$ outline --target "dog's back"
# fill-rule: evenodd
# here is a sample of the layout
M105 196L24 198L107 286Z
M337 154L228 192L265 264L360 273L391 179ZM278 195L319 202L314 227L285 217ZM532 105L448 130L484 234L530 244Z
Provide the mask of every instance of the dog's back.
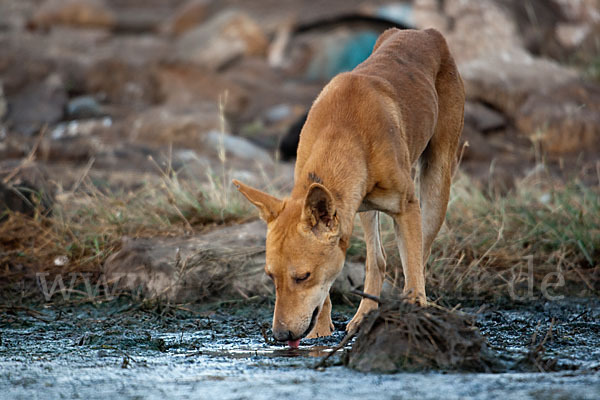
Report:
M352 71L338 75L324 89L315 102L324 104L318 107L313 106L301 135L296 166L297 173L312 167L311 158L321 160L320 168L328 168L322 164L324 159L330 159L334 169L339 163L335 157L325 157L314 153L325 153L334 154L336 149L344 150L342 155L348 155L350 149L363 154L359 149L367 150L365 155L373 173L378 174L376 166L385 160L396 159L401 169L410 169L426 149L442 120L451 125L452 129L439 135L448 146L456 149L462 125L464 101L464 87L444 37L435 30L400 30L393 28L384 32L375 44L372 55ZM383 175L389 169L389 162L384 162L380 171Z

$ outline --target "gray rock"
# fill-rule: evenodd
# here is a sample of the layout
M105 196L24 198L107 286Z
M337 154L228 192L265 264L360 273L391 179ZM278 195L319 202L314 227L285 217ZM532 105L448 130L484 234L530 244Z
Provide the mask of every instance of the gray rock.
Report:
M16 131L27 136L31 136L35 134L45 125L53 124L61 120L64 114L64 110L67 100L66 92L61 78L54 74L47 77L44 81L31 83L15 95L9 98L9 110L7 119L11 127Z
M517 127L534 141L540 143L542 148L548 153L555 154L563 154L576 152L584 150L592 151L600 149L600 86L593 83L574 82L554 88L549 94L542 93L531 95L519 110L515 120Z
M266 233L266 227L263 221L255 221L249 223L221 228L208 233L182 238L124 239L122 249L108 258L105 263L103 269L109 280L118 280L119 287L141 292L144 297L155 297L160 296L179 302L200 301L212 298L234 298L273 295L273 285L264 273L265 257L264 248ZM361 264L349 263L332 288L332 295L339 296L346 294L350 289L361 285L364 278L364 269Z
M577 79L577 73L573 70L564 67L552 61L532 57L523 52L515 52L513 53L478 59L459 65L459 70L463 79L467 96L471 100L478 100L489 104L510 117L514 117L521 106L529 96L535 93L548 94L555 87Z
M504 115L478 102L467 102L465 105L465 124L470 125L478 131L483 132L500 129L506 126L506 119Z
M272 164L273 160L267 151L256 145L244 138L234 136L213 130L208 133L205 138L206 143L213 147L215 151L219 152L223 149L226 154L230 154L240 159L247 160L253 160L265 164Z

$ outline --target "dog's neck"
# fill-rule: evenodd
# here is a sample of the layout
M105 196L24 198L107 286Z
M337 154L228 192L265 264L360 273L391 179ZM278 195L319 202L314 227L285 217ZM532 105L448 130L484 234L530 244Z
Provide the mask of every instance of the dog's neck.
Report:
M354 218L359 209L366 191L365 184L365 180L357 176L357 169L346 171L342 171L345 165L347 170L349 167L347 163L343 163L334 165L330 162L324 161L321 165L311 168L312 163L308 162L305 165L296 176L298 180L295 184L291 195L292 199L299 199L302 203L306 195L308 189L312 183L316 182L324 185L333 194L338 219L340 224L341 242L348 244L353 230L354 222ZM339 177L345 177L340 180Z

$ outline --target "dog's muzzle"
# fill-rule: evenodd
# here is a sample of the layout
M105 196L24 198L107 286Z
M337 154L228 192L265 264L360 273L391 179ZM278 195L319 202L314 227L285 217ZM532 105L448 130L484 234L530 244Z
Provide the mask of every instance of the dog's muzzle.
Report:
M313 311L310 323L308 327L300 336L296 337L295 336L292 331L288 330L279 330L273 329L273 337L278 341L291 341L301 339L307 336L312 330L316 324L317 319L319 312L320 307L318 305Z

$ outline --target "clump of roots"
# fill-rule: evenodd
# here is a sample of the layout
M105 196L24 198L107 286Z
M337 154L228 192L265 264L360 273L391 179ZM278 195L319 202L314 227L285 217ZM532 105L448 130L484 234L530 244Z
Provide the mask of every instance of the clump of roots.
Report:
M496 359L487 346L487 342L475 326L473 317L457 311L434 306L424 308L401 299L382 303L380 307L369 314L359 328L357 339L349 353L346 361L349 367L362 371L383 372L389 373L403 371L434 369L474 371L494 371L500 368Z

